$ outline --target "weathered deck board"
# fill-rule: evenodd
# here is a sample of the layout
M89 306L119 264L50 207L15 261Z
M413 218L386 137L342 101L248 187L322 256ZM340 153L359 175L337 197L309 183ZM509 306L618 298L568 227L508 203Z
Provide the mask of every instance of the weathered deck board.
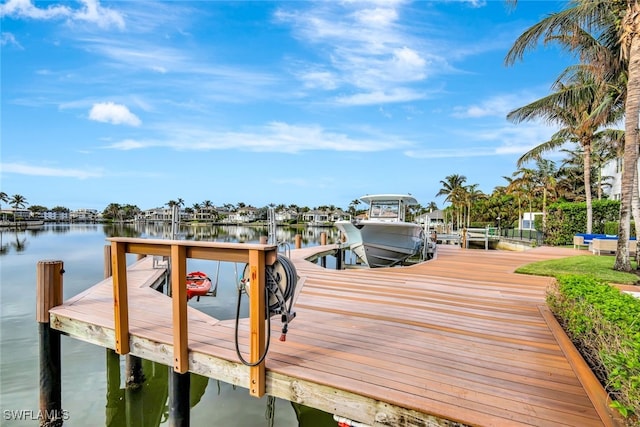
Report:
M541 248L519 253L461 249L440 244L437 260L410 267L385 269L330 271L302 260L314 247L291 252L304 285L297 302L297 317L292 324L286 342L278 341L280 323L274 318L271 345L267 361L267 393L315 407L373 425L429 425L438 418L474 425L540 425L592 426L615 425L605 412L592 402L539 310L551 279L513 274L515 267L534 261L578 254L572 250ZM234 321L217 321L195 310L189 310L190 370L246 387L249 369L238 363L234 345ZM144 274L128 276L132 353L171 365L172 344L171 303L167 297L150 289L141 288ZM113 348L113 302L111 298L111 283L108 279L51 311L54 326L72 336ZM248 323L242 320L239 332L241 352L248 353Z

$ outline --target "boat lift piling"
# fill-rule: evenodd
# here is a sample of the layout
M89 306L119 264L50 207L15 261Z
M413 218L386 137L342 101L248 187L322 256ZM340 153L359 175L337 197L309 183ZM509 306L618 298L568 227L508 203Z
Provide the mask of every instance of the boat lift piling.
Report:
M57 427L62 426L65 416L62 410L61 397L61 333L57 330L51 328L49 310L63 303L63 276L64 270L62 261L40 261L37 265L36 318L39 330L40 390L39 410L40 427Z

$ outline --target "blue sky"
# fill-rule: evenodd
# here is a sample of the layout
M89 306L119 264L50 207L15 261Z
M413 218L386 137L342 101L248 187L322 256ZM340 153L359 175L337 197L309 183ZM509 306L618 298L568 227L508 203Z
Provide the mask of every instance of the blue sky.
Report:
M134 204L145 210L182 198L188 207L208 199L216 205L243 203L259 207L272 203L305 206L334 205L345 208L360 195L378 193L412 193L423 206L434 200L441 208L445 200L435 196L446 176L459 173L488 194L516 170L517 157L547 139L555 130L543 123L510 124L505 117L509 111L548 94L552 82L572 59L554 48L541 47L510 68L504 65L505 55L520 33L549 13L564 9L564 1L519 1L515 10L502 1L257 1L174 1L166 2L85 0L76 2L9 0L0 3L1 33L1 190L11 195L22 194L30 205L104 209L109 203Z

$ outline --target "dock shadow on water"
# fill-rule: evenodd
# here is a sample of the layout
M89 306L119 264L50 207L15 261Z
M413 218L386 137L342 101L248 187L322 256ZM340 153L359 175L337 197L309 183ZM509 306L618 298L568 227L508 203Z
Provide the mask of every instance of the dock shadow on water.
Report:
M106 427L155 427L168 424L169 415L168 392L170 368L162 364L145 360L142 361L142 370L145 374L143 382L135 387L128 387L123 384L122 375L123 369L119 355L113 351L106 350L107 391L105 413ZM265 401L263 426L296 425L303 427L320 427L337 426L331 414L291 402L291 406L295 415L285 422L281 417L277 417L277 412L285 410L289 412L289 402L264 397L261 401ZM248 390L195 374L190 374L190 407L193 411L199 405L208 405L210 410L212 402L202 400L207 391L220 401L213 406L227 406L230 398L237 400L240 394L247 395ZM222 411L223 417L232 416L236 421L216 419L216 424L225 425L250 425L248 424L238 424L238 415L232 415L227 411ZM260 425L254 416L251 425ZM193 421L192 425L210 425Z

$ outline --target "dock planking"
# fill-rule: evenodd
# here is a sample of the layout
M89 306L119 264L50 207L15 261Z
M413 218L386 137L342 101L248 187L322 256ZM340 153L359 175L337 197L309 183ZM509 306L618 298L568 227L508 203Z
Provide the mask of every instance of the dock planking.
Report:
M617 425L606 407L606 397L587 392L598 387L577 376L574 363L559 344L542 312L546 289L553 279L514 274L516 267L535 261L574 255L580 251L543 247L524 252L463 250L456 246L439 245L437 259L410 267L377 269L328 270L303 259L321 248L304 248L290 253L304 284L296 303L297 316L284 343L277 340L280 324L274 316L270 350L266 360L266 393L372 425L420 426L425 425L449 425L448 421L481 426L592 426ZM172 366L171 299L148 287L158 273L148 256L128 269L131 354ZM218 321L190 307L189 312L189 371L244 387L248 385L250 369L239 362L234 347L235 320ZM111 279L107 279L50 311L53 327L72 337L115 349ZM248 321L239 322L240 350L248 354Z

